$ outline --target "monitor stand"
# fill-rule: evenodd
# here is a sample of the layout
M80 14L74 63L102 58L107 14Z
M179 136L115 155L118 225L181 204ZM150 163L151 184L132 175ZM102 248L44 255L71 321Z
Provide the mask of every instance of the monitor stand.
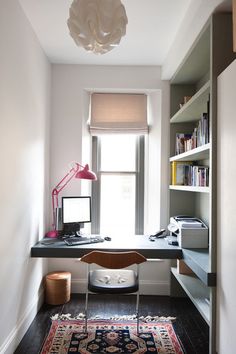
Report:
M63 224L63 235L66 236L66 235L71 236L79 237L80 235L80 231L83 226L81 223L69 223L67 224Z

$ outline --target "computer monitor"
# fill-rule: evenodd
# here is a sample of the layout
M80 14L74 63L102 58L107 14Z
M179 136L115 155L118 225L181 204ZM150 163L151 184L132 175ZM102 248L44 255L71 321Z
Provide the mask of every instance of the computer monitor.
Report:
M91 222L91 196L76 196L74 197L62 197L62 212L63 234L74 234L79 231L85 225L83 224Z

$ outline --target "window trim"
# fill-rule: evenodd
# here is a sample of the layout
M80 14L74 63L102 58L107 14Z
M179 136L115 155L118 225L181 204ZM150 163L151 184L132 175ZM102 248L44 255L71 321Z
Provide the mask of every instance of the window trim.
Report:
M136 175L135 206L135 234L143 234L144 230L144 157L145 139L143 135L138 135L136 141L136 170L128 172L118 171L100 171L101 161L101 142L99 136L92 136L92 170L96 173L97 177L97 181L92 184L92 217L91 232L95 234L100 234L100 200L101 192L100 177L101 173L108 173L117 174L121 173L123 174L127 173Z

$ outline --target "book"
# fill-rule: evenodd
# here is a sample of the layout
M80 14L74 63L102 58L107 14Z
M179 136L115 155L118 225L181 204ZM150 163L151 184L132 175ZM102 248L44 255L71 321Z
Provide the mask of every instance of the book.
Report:
M185 152L187 147L186 143L192 139L192 134L190 133L176 133L176 147L175 151L176 155L180 154Z
M189 166L193 165L192 164L192 162L184 161L173 161L171 165L171 173L172 171L171 177L171 181L172 185L188 185L189 177Z

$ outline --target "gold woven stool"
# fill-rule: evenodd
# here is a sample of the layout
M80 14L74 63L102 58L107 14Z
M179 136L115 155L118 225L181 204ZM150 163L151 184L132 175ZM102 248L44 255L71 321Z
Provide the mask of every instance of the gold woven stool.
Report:
M58 271L56 272L52 272L46 275L45 280L45 302L48 304L54 305L58 305L67 303L70 299L71 289L71 273L69 272L62 271Z

